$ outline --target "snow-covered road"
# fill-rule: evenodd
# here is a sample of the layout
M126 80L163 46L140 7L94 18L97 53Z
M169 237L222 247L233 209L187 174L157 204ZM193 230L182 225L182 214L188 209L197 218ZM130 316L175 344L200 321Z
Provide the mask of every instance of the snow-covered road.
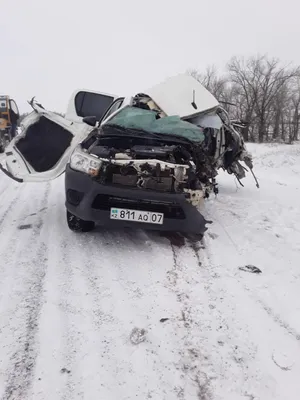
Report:
M65 221L63 178L49 183L19 185L1 174L0 183L0 400L73 400L148 400L299 400L300 393L300 146L253 146L249 148L259 158L255 160L255 170L260 180L261 188L257 190L251 176L245 180L245 188L238 187L232 177L224 174L220 178L220 195L207 201L205 213L213 222L202 244L188 243L179 248L155 233L139 231L98 231L86 234L75 234L68 230ZM131 343L130 335L134 327L146 330L144 341L138 344ZM262 274L253 274L238 269L250 263L261 269Z

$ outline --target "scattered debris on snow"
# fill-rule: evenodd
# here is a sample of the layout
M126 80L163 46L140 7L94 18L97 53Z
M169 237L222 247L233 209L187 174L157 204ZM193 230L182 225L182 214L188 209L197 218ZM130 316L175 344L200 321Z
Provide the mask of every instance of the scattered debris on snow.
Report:
M130 335L130 340L132 344L136 345L141 343L145 341L146 340L146 336L147 332L145 329L140 329L136 327L134 327Z
M62 368L60 372L64 374L65 373L69 374L72 372L66 368Z
M21 230L26 230L32 228L32 224L26 224L18 226L18 229Z
M255 273L258 274L263 272L260 269L253 265L247 265L245 266L239 267L240 270L247 272Z
M169 320L169 318L162 318L161 317L160 322L163 323Z

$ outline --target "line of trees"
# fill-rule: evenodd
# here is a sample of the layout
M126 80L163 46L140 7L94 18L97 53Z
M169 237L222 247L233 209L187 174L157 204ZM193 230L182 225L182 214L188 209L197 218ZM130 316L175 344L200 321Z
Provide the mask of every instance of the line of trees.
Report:
M246 59L235 57L231 59L227 65L226 73L220 75L214 66L208 67L204 73L194 70L187 71L203 84L221 103L233 118L240 119L248 123L243 132L244 139L248 141L259 142L282 141L291 143L299 139L300 119L300 67L293 67L289 65L282 65L278 59L271 59L266 56L257 56Z

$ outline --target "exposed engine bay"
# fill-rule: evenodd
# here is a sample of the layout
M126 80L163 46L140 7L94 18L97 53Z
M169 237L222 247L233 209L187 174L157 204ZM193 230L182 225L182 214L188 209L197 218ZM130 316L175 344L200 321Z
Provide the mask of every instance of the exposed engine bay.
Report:
M102 184L109 184L120 185L173 193L181 193L186 192L186 197L195 200L203 197L202 193L204 188L201 184L196 174L196 166L192 160L192 157L187 148L182 145L178 144L171 145L165 144L160 139L151 146L146 139L146 144L142 145L143 139L120 138L120 141L105 136L101 136L96 138L90 150L90 154L97 156L102 162L97 178ZM200 197L199 189L201 193Z

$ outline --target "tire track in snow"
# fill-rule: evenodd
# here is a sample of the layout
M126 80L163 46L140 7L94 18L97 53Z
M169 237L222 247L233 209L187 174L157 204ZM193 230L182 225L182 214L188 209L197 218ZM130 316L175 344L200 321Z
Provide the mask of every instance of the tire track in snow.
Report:
M214 391L214 396L222 398L220 387L225 386L232 380L235 381L246 381L238 387L239 395L247 398L248 394L245 383L252 372L248 370L248 365L254 358L256 354L255 346L250 340L245 342L240 337L240 332L244 330L243 323L236 316L234 302L228 304L226 285L223 281L226 281L226 277L221 278L218 269L210 255L210 240L206 237L204 242L205 250L202 254L202 278L205 283L204 288L208 300L206 314L207 321L202 328L204 334L201 342L206 343L208 353L206 357L209 361L210 365L209 372L211 389ZM195 253L198 253L198 249L194 248ZM226 308L226 312L224 312L224 304ZM228 388L222 390L228 391Z
M211 384L213 377L213 372L211 366L210 355L205 349L201 340L195 340L195 336L199 336L199 330L203 329L203 325L205 318L205 310L210 302L208 295L205 290L205 282L202 271L202 253L205 247L204 241L187 240L178 247L175 243L181 243L172 235L170 241L173 257L173 268L169 272L168 277L170 285L176 294L178 301L181 306L181 319L177 321L178 327L184 330L183 338L179 352L180 358L177 367L181 372L183 380L183 384L177 387L177 398L183 400L195 398L206 400L214 399ZM201 299L197 300L202 303L198 314L193 313L193 309L198 304L193 302L194 293L196 288L201 294Z
M278 315L274 312L274 310L270 307L261 299L257 297L255 299L261 306L266 312L271 319L279 326L285 330L291 336L298 341L300 341L300 333L298 332L293 328ZM247 290L246 286L245 289Z
M232 393L232 396L236 396L237 392L231 392L232 387L231 381L239 382L237 389L239 396L248 396L247 383L249 376L254 380L250 381L255 387L256 371L249 371L248 365L256 355L255 346L250 342L244 342L241 337L242 321L235 317L234 308L236 304L226 304L228 295L226 289L219 285L220 277L219 272L209 254L209 241L205 238L201 243L189 242L188 245L176 251L177 262L181 270L178 281L183 307L183 317L187 331L186 340L183 350L182 362L185 367L187 387L194 386L197 390L197 397L205 399L223 399L224 391ZM194 253L195 258L194 267L190 264L188 253ZM228 309L224 311L224 301ZM189 285L190 291L186 290ZM187 392L191 394L191 389Z
M89 375L98 376L98 370L104 367L103 362L109 362L109 357L105 337L105 333L109 324L113 321L112 317L104 313L101 309L101 300L111 297L109 288L98 287L97 276L93 256L96 256L91 245L93 233L79 234L68 232L67 236L69 240L64 239L62 245L64 249L63 260L64 266L63 268L65 277L68 281L69 288L62 297L66 318L67 337L63 357L68 370L72 372L66 377L65 384L61 391L60 400L67 400L74 398L75 392L78 396L92 398L98 386L103 385L99 379L97 384ZM98 241L97 252L101 255L101 244L102 246L101 234L96 233ZM86 380L92 381L90 387L87 387ZM103 352L100 360L99 358L99 351Z
M73 378L74 372L73 361L76 357L76 352L81 348L81 344L76 341L77 330L81 328L79 323L77 327L74 321L81 320L81 314L77 307L76 300L77 294L74 288L75 284L74 279L72 256L69 251L70 243L76 235L71 233L68 229L65 221L64 204L64 194L63 179L61 178L52 182L52 186L48 201L49 207L44 219L45 226L51 227L48 237L47 256L47 279L44 285L44 296L45 300L42 306L39 331L37 337L40 350L36 361L35 376L30 392L29 398L43 400L82 398L82 393L74 391L78 388Z
M13 322L11 319L11 315L17 304L11 296L11 288L13 288L20 274L23 274L23 270L19 268L19 262L22 261L22 254L26 246L26 241L30 238L32 231L32 227L37 226L41 223L33 224L27 224L28 229L21 231L17 228L27 220L28 216L32 209L36 209L40 203L39 194L43 194L44 190L41 185L37 197L30 196L32 201L28 202L28 197L30 194L30 185L20 188L13 208L6 212L6 218L0 227L1 238L0 245L1 258L0 275L0 286L1 284L0 296L1 300L0 305L0 314L1 312L0 326L6 326ZM19 290L22 291L22 286ZM19 296L19 291L16 295Z
M39 317L42 304L42 293L45 275L46 275L46 258L45 258L47 247L45 240L47 240L46 230L42 230L43 226L43 218L39 217L38 222L29 233L29 236L25 242L18 255L23 259L18 262L18 274L25 274L15 278L22 279L23 286L20 292L17 292L20 302L16 311L22 319L17 331L19 336L17 340L16 349L10 359L10 364L6 386L2 399L9 400L26 399L33 375L38 350L35 339L38 328ZM39 208L46 206L51 184L47 184ZM31 255L34 250L34 256Z
M0 217L0 233L3 229L2 225L5 222L8 215L14 209L17 204L22 193L24 189L23 185L17 188L15 187L11 184L8 185L10 186L6 189L9 189L8 196L6 191L5 195L6 194L7 195L3 196L3 192L1 196L0 197L0 202L2 203L9 204L8 207L5 207L5 210ZM14 188L14 191L11 197L11 193Z
M71 373L66 376L65 383L62 390L60 400L68 400L77 396L77 398L82 398L86 395L83 389L83 383L85 372L82 366L84 358L88 353L83 351L85 348L85 337L86 331L93 331L90 325L90 320L89 315L91 310L84 308L85 298L88 294L86 286L83 277L78 276L78 249L72 245L72 241L77 242L76 233L68 232L67 238L63 239L62 244L64 251L62 255L63 267L63 274L66 283L63 287L63 291L61 294L61 301L60 305L63 307L66 320L66 338L65 345L62 356L67 369ZM81 373L78 374L78 368Z
M65 334L64 348L62 350L62 358L64 361L64 366L61 366L71 373L67 373L64 382L60 397L61 400L66 400L74 398L75 391L80 385L80 378L76 383L73 378L74 372L74 365L76 358L77 349L81 347L79 343L76 342L77 333L72 322L72 315L77 316L81 314L76 305L72 304L71 298L74 290L74 276L72 263L69 250L69 244L66 238L62 238L61 246L60 248L62 251L60 260L62 269L62 273L64 284L59 290L60 298L59 306L64 310L65 322L64 326L66 331ZM79 364L80 360L78 360Z
M45 399L59 399L88 398L96 398L95 385L87 385L83 382L92 379L90 375L98 377L97 386L101 385L101 374L99 378L99 363L93 363L94 369L89 365L96 357L101 346L101 326L95 323L95 314L99 311L97 305L90 295L87 283L85 279L85 271L89 266L89 261L92 255L97 259L101 249L101 235L99 235L96 253L92 253L89 245L90 234L77 234L72 232L67 228L63 204L64 198L62 181L55 181L53 190L49 200L52 206L56 200L60 204L52 208L48 215L49 221L54 224L49 236L48 259L48 270L45 291L46 302L43 307L43 313L41 323L41 329L39 333L41 347L36 368L41 380L35 380L30 398ZM47 327L55 327L55 337ZM85 394L91 389L91 397ZM100 296L104 294L100 292Z
M5 392L2 398L4 400L23 399L27 398L27 394L31 384L31 380L33 375L37 353L35 338L37 332L39 315L41 307L41 299L44 280L46 272L43 266L46 261L45 259L46 247L45 243L42 243L37 250L36 257L33 261L36 265L40 265L41 269L35 277L35 281L29 286L30 295L22 301L26 302L24 306L27 313L25 325L25 331L24 336L19 338L19 347L12 356L11 359L12 368L8 375L8 381L6 385Z

